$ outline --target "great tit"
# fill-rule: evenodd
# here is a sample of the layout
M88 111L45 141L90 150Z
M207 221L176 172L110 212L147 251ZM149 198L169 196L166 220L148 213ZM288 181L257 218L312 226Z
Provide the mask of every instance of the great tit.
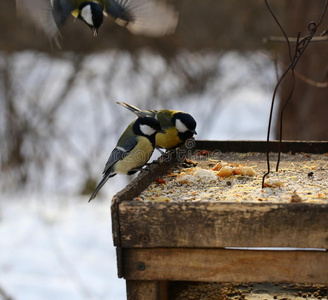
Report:
M182 145L189 139L193 137L193 135L197 134L195 129L196 127L196 122L193 117L189 114L181 111L169 110L165 109L161 110L141 110L133 105L122 102L116 102L119 104L133 112L139 117L146 116L155 118L160 122L161 128L165 130L165 133L160 133L156 135L155 143L155 147L160 148L169 149L173 149L178 147Z
M103 16L110 16L120 25L125 27L134 34L140 34L148 36L161 36L174 32L178 21L178 14L173 7L163 1L153 0L95 0L91 1L85 0L16 0L16 4L19 15L30 19L35 25L39 27L51 38L57 39L58 35L59 29L65 22L70 14L86 23L92 30L95 37L98 33L98 30L103 21Z
M140 170L149 160L154 150L156 133L165 132L161 127L159 122L155 118L149 117L139 117L131 123L130 123L120 138L116 146L111 153L103 171L103 177L102 179L91 196L89 202L94 199L99 191L108 179L118 174L124 174L131 175Z

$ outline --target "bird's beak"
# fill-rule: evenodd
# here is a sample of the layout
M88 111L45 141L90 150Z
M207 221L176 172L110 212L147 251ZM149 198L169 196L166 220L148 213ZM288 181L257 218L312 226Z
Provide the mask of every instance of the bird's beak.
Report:
M158 131L158 133L162 133L165 134L167 132L163 129L159 130L161 131Z
M196 130L192 130L191 132L195 135L197 135L197 134Z
M98 34L98 29L94 27L90 28L92 29L94 37L96 37Z

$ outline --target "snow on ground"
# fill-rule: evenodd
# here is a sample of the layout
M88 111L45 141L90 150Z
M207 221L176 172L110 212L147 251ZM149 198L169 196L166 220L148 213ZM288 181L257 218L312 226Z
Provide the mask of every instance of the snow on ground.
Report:
M266 138L266 128L274 80L274 71L268 59L256 54L241 55L234 52L223 54L217 65L219 75L206 84L204 91L179 97L173 95L165 104L154 100L151 107L144 107L142 99L151 96L147 88L156 74L166 72L163 60L159 57L146 55L139 60L146 72L137 75L135 79L129 79L125 70L130 71L131 60L127 55L114 52L91 57L86 63L85 69L77 80L77 85L69 94L64 106L56 113L57 131L64 134L69 144L50 140L51 153L41 173L37 166L32 166L36 181L23 193L2 194L0 201L0 287L16 300L81 300L86 299L119 300L126 298L124 280L117 278L115 250L112 243L110 212L110 198L127 184L128 178L117 176L107 183L94 201L87 203L88 197L74 197L85 177L81 156L90 163L90 171L100 179L103 166L123 129L120 123L128 124L133 118L132 114L116 105L115 101L126 101L142 108L159 109L165 107L189 112L197 121L197 139L214 139L218 140L233 139L249 140ZM24 111L36 103L24 103L21 98L26 92L28 101L33 101L33 83L38 87L40 75L55 78L59 73L64 79L73 71L67 62L60 61L54 67L43 55L33 64L34 54L17 54L17 65L22 66L17 72L20 89L20 106ZM192 72L198 72L197 65L210 66L217 57L213 54L203 55L183 53L180 60L188 61ZM171 73L164 76L162 89L173 94L180 84L179 78ZM43 98L39 105L50 106L62 85L58 81L56 89L51 85L51 99ZM117 68L114 78L103 81L99 79L107 76L107 69ZM45 85L41 96L46 98L48 89ZM31 72L29 68L34 64L39 71ZM26 83L21 77L25 71L28 75ZM117 115L121 116L120 122L113 118ZM51 66L46 73L45 66Z
M110 214L110 201L95 201L88 203L86 198L71 197L67 199L63 196L42 195L28 196L22 194L11 197L2 198L0 205L1 218L0 223L0 285L13 299L32 300L74 300L87 299L116 300L125 299L125 280L117 278L115 251L112 241Z

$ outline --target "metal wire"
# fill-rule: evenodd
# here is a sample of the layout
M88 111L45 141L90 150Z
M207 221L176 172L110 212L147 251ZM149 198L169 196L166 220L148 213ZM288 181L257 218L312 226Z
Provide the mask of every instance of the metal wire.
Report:
M282 32L288 46L288 52L290 63L279 79L275 87L272 98L270 111L269 122L268 122L266 155L267 161L267 172L263 175L262 182L262 189L264 186L265 179L270 172L270 157L269 150L270 134L272 122L273 111L276 97L278 89L288 73L291 73L292 80L289 92L283 104L280 112L279 125L279 138L278 155L276 167L276 171L278 171L281 158L281 146L283 131L283 117L284 111L292 95L295 88L295 75L294 70L297 64L317 31L318 28L321 24L328 7L328 0L327 0L322 12L319 21L316 23L311 21L308 25L309 34L301 39L300 37L300 33L298 33L296 43L295 50L292 56L292 53L289 39L287 36L285 31L274 13L266 0L264 0L267 7L270 13L275 21Z

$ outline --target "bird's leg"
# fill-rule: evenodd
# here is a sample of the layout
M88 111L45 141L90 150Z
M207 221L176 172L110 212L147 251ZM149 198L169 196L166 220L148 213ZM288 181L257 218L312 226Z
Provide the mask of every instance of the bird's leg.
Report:
M174 148L176 149L170 149L166 151L163 155L163 161L169 161L173 158L172 157L176 152L178 148Z
M134 168L130 170L127 174L130 175L132 175L136 173L136 172L143 171L150 171L150 170L149 166L145 165L144 167Z
M159 164L159 160L157 159L156 159L151 162L145 164L145 166L150 166L154 164Z
M161 148L157 147L155 148L162 154L160 155L165 155L165 153Z
M128 175L132 175L141 170L139 169L132 169L126 174Z
M155 149L159 150L162 155L162 157L161 155L163 161L170 161L172 157L172 155L176 152L178 148L171 149L167 149L166 152L165 152L158 148Z
M163 161L167 161L171 160L172 155L176 152L178 148L174 149L170 149L165 152L160 148L156 148L161 154L160 159L161 157ZM160 162L159 163L159 159L160 158L156 159L151 162L146 164L146 166L149 166L153 164L159 164Z
M159 164L159 157L158 159L154 159L152 162L145 164L149 166L150 165L155 164ZM165 156L165 152L162 150L161 149L161 148L156 147L156 148L161 154L161 156Z

